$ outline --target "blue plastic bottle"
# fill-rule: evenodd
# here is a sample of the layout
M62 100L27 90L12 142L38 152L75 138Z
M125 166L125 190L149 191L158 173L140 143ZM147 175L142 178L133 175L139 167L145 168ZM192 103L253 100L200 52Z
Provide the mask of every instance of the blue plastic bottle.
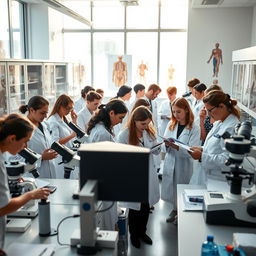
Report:
M216 256L220 255L218 253L218 247L214 242L214 237L212 235L208 235L207 237L207 241L205 241L202 245L201 252L201 256Z

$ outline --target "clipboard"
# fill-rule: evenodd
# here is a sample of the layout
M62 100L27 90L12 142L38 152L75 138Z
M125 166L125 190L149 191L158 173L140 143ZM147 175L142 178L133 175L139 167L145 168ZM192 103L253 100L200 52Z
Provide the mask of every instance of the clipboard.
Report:
M180 141L179 140L172 137L168 138L163 137L159 135L157 135L165 141L173 141L174 144L180 147L185 149L190 152L193 152L193 150L191 150L191 147Z

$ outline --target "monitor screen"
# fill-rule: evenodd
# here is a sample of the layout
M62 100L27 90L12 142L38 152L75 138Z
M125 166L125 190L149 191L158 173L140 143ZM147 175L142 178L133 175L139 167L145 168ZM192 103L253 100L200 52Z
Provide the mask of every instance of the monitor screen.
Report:
M150 150L146 148L111 142L96 142L98 143L82 144L78 151L81 158L80 163L80 189L83 187L87 180L98 180L98 200L113 201L142 202L148 202L149 172L149 160Z

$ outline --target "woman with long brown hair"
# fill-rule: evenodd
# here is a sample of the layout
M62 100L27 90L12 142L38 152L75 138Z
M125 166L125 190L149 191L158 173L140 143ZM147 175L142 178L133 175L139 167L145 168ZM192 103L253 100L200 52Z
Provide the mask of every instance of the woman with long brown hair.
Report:
M8 152L15 155L25 148L28 142L32 135L34 128L33 124L27 119L17 114L10 114L9 116L0 118L0 248L3 248L4 244L6 218L5 216L13 212L14 212L29 201L35 199L47 199L48 195L50 194L50 190L45 188L37 189L27 192L18 197L12 198L10 196L7 177L7 172L4 164L5 160L3 154L3 153ZM3 251L1 255L4 255Z
M72 99L67 95L63 94L64 95L59 96L47 121L53 140L65 145L66 146L70 148L72 148L73 144L72 146L73 141L76 136L76 135L70 128L69 129L67 115L68 117L69 113L72 120L76 125L77 116L73 109L74 108L74 104ZM58 164L58 169L56 172L57 178L63 178L64 174L64 168L63 164L59 165ZM60 156L57 159L58 162L62 162L62 160ZM72 174L72 176L76 177L76 175Z
M174 222L177 218L177 184L188 184L192 175L193 169L193 160L187 150L178 146L173 142L175 142L172 138L177 139L181 142L185 144L190 146L195 145L200 145L200 136L199 127L194 124L194 117L191 109L187 100L183 98L177 98L172 104L172 116L171 120L166 129L164 136L166 138L165 142L166 148L166 154L164 162L163 171L162 183L161 190L161 198L166 201L173 203L173 209L169 216L166 220L168 222Z
M149 218L150 206L156 204L159 200L160 197L159 192L159 185L157 176L157 172L154 163L153 157L154 156L150 155L149 174L149 196L148 203L126 203L122 206L129 208L128 222L130 234L131 242L134 247L140 248L140 239L144 242L148 244L152 244L152 240L146 233L148 218ZM148 108L144 106L139 106L132 112L127 125L127 128L120 133L118 137L117 141L121 143L139 146L143 147L150 148L157 144L156 135L152 125L150 125L152 121L152 114ZM160 153L160 149L155 151L155 155Z
M205 108L208 113L215 121L213 127L210 131L207 136L203 147L193 147L193 152L191 152L191 156L196 160L200 160L201 164L201 171L200 180L198 180L198 184L207 184L208 182L221 181L225 181L225 185L226 183L225 176L221 173L225 164L225 162L228 158L228 153L224 147L224 139L223 141L222 136L226 131L233 135L236 124L239 123L240 113L236 107L237 101L230 98L230 96L222 91L218 90L213 90L208 93L203 99L204 104Z

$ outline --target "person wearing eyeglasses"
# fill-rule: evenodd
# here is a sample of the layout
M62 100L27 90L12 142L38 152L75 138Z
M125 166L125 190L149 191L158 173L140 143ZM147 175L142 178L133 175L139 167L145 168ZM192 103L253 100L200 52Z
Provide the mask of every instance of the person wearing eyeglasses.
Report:
M53 141L57 141L61 144L63 144L68 147L72 149L72 144L76 135L76 133L71 130L68 125L68 121L67 117L69 114L72 121L72 122L76 124L77 120L77 116L73 108L74 108L74 104L72 99L67 95L63 94L64 95L59 96L57 100L47 121L51 134ZM63 164L59 165L58 164L58 169L56 172L57 178L63 178L64 172L64 168ZM58 162L62 162L61 157L60 155L57 159ZM75 175L73 171L72 174L72 178L76 177L76 173Z
M224 145L224 141L222 136L225 132L234 133L234 129L237 123L239 123L240 113L236 107L237 101L230 98L229 94L224 93L223 91L217 90L213 90L208 93L203 99L205 109L208 113L215 121L211 130L207 136L203 147L192 147L193 152L190 153L192 157L200 162L201 169L198 178L197 184L201 184L212 185L216 184L216 181L225 181L225 176L221 172L225 166L225 162L228 158L228 151L225 150Z

